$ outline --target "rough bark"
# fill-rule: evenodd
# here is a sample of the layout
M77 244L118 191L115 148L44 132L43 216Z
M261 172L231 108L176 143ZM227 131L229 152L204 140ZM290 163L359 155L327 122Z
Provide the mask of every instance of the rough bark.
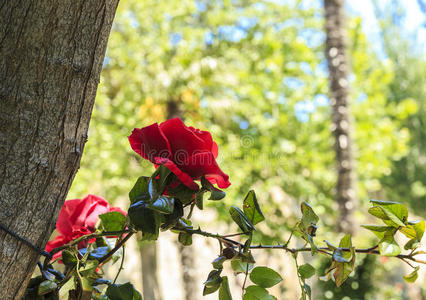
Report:
M157 243L148 243L140 246L141 259L142 263L142 277L144 300L162 300L161 291L158 282L158 275L157 252Z
M1 0L0 5L0 143L0 223L42 249L54 228L56 219L78 167L87 135L87 131L109 34L118 0ZM23 294L40 254L0 229L0 299L20 299Z
M336 193L340 213L339 218L339 227L341 231L352 233L355 227L354 225L353 212L357 205L357 201L354 186L355 175L353 165L352 151L351 128L351 120L349 106L349 97L348 66L345 39L345 23L344 0L324 0L326 39L326 45L325 49L328 62L329 76L329 86L330 102L332 106L332 128L335 139L335 151L338 174Z

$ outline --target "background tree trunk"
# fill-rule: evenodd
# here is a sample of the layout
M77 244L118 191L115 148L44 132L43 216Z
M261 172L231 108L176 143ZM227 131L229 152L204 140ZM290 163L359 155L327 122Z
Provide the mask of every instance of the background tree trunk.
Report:
M142 265L142 276L143 292L144 300L162 300L161 291L158 281L158 275L157 252L157 242L151 242L140 245L139 243Z
M333 128L332 128L335 138L335 149L338 175L336 191L340 214L338 223L340 230L349 233L353 233L354 227L353 211L357 205L355 189L352 152L351 127L351 123L348 94L349 94L348 68L345 38L345 23L344 0L324 0L326 39L326 45L325 49L328 62L329 76L330 101L333 111L332 116Z
M109 34L118 0L35 0L31 1L3 0L0 4L0 98L1 102L0 123L0 222L38 247L43 248L54 228L58 213L64 201L78 167L87 135L87 131ZM40 254L0 229L0 299L21 299Z

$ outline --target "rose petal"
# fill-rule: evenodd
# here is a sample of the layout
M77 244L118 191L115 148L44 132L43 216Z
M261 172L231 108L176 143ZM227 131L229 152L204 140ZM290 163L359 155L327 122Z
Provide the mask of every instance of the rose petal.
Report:
M124 216L128 216L126 215L128 214L119 207L111 207L109 211L111 212L114 211L122 213Z
M222 171L219 167L212 152L204 152L200 153L196 153L182 165L180 166L182 170L193 178L198 179L204 176L210 181L217 184L219 188L227 188L231 184L229 181L229 176Z
M186 128L188 128L198 137L204 141L204 146L202 149L198 149L200 153L200 151L211 151L213 154L216 159L218 155L218 147L216 143L214 142L210 133L210 132L197 129L193 127L190 126Z
M99 219L99 215L107 212L110 211L110 206L108 202L104 199L98 196L94 195L88 195L82 200L91 202L91 205L85 216L81 216L85 218L83 222L83 226L84 226L91 230L94 230L97 222Z
M144 158L150 160L151 162L155 162L155 157L170 157L171 153L169 143L166 137L161 131L157 123L151 125L140 129L136 128L132 131L132 134L128 138L131 146L134 151L139 154Z
M66 238L66 237L62 235L58 235L52 240L47 243L45 247L45 250L48 252L52 251L53 249L61 246L67 244L70 240Z
M75 223L75 222L78 217L78 216L75 212L79 210L77 209L81 204L82 200L80 199L73 199L71 200L67 200L64 204L60 211L58 219L56 225L57 230L62 234L66 236L69 236L72 232L72 227Z
M218 147L216 143L214 142L213 142L211 151L212 151L213 154L216 159L218 156Z
M211 145L206 145L206 142L201 138L192 130L183 123L181 119L177 118L173 118L166 121L160 124L160 128L166 137L170 144L171 151L173 155L172 160L179 165L180 162L182 162L190 157L196 152L206 150L211 151Z
M199 189L199 187L197 183L195 183L193 179L187 174L180 169L179 168L175 163L168 159L159 157L157 158L156 159L156 163L164 165L172 171L184 185L195 191Z

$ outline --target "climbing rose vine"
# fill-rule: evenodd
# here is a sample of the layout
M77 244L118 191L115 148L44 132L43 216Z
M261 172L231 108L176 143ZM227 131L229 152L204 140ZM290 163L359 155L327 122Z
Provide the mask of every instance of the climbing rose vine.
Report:
M124 245L135 233L140 232L143 241L155 241L161 231L170 230L178 235L179 242L186 246L191 245L193 234L218 240L220 247L219 255L211 261L212 271L207 274L202 295L218 292L219 300L232 299L227 276L223 274L223 265L229 262L235 274L243 273L245 278L242 290L244 300L261 299L269 300L277 299L266 290L282 281L281 275L267 266L257 266L252 249L278 249L291 255L296 263L302 299L311 299L311 289L306 280L317 272L309 263L299 265L298 252L310 252L312 256L324 255L330 258L330 266L326 273L339 287L354 270L357 255L378 255L398 258L413 268L412 272L403 277L408 282L415 282L421 264L426 264L418 255L426 254L420 247L426 223L422 220L410 220L406 207L401 203L375 200L371 200L372 207L367 211L383 224L361 225L377 235L377 242L369 248L361 249L353 245L351 235L346 235L336 244L329 241L323 241L322 247L316 239L319 218L312 207L306 202L301 203L301 213L286 241L275 245L253 244L253 232L257 230L255 226L266 219L254 190L249 191L240 205L230 206L229 211L230 218L239 226L240 232L220 235L204 231L198 226L193 225L190 219L194 208L203 210L204 199L216 201L226 197L223 189L230 186L229 177L217 165L218 147L209 132L186 126L180 119L176 118L161 123L134 129L128 138L132 150L155 165L155 172L150 176L140 176L129 193L130 204L127 213L116 207L111 207L107 201L95 195L89 195L84 198L66 201L60 212L56 227L59 235L47 243L44 263L39 262L40 275L33 276L27 289L26 299L58 299L65 296L70 299L135 300L142 299L141 293L135 289L131 283L116 284L124 259ZM103 267L108 263L113 263L121 259L121 266L113 281L104 278ZM291 238L301 239L308 247L294 248L290 247ZM407 241L402 248L395 239L397 234L405 237Z

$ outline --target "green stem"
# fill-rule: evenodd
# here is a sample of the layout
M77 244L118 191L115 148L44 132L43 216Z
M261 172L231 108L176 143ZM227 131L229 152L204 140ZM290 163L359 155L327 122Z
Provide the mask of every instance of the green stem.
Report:
M123 268L123 266L125 255L125 247L124 243L122 247L123 251L122 254L121 263L118 271L114 279L113 284L115 284L117 279L118 279L120 273Z
M121 241L117 243L115 247L104 256L100 259L99 260L99 264L103 263L105 261L111 257L118 249L120 249L135 232L132 231L124 237Z
M239 247L243 247L244 245L237 241L228 238L226 237L230 235L223 235L215 234L204 231L200 229L180 228L173 228L173 230L189 233L217 239ZM290 248L285 245L251 245L249 249L277 249L284 250L291 253L304 252L309 252L312 250L311 247L294 248ZM394 257L399 259L403 259L410 260L417 263L426 264L426 261L415 258L415 253L413 254L407 254L409 255L400 254ZM357 253L372 254L376 255L380 255L380 253L377 249L378 245L374 246L369 248L363 249L355 249L356 254ZM318 252L328 255L333 255L326 251L330 249L327 247L318 248ZM343 251L351 252L350 248L339 248ZM235 235L240 235L239 233Z

